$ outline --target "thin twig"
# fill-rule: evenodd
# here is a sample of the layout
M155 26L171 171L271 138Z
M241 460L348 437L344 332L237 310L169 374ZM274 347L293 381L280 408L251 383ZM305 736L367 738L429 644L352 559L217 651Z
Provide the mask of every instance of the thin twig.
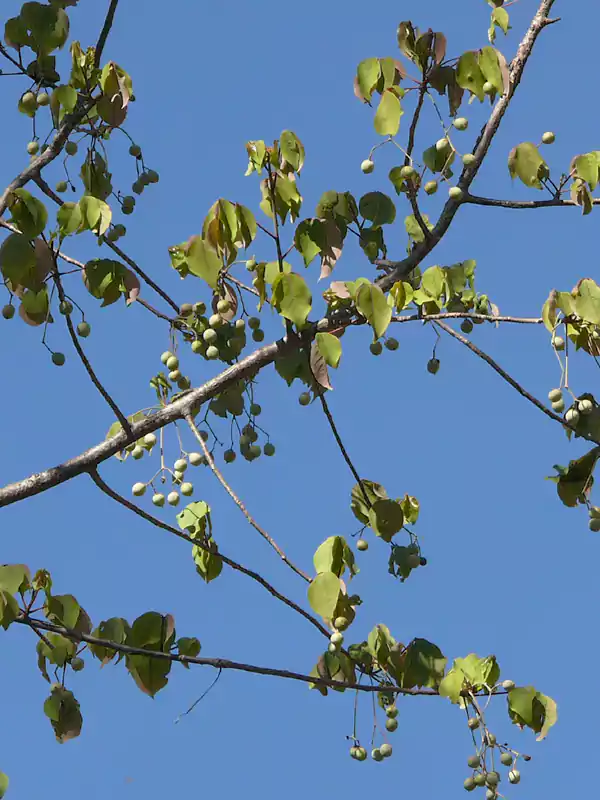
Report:
M200 540L192 538L185 532L167 524L149 514L116 492L104 482L97 470L90 470L90 477L101 491L118 503L153 525L172 534L178 538L209 552L214 552L211 548ZM245 575L260 584L274 597L279 600L305 618L324 635L329 637L330 633L317 619L280 592L258 573L248 568L226 556L219 549L218 554L224 563L232 569Z
M95 67L98 68L106 42L114 21L115 14L119 0L111 0L104 24L99 37L95 50L95 60L94 58Z
M195 423L193 416L188 413L185 418L191 430L198 441L203 451L205 457L211 470L250 524L269 544L277 553L285 564L306 581L310 583L311 579L307 574L290 561L283 551L274 540L253 518L242 501L235 493L222 474L216 465L212 456L202 436Z
M493 207L498 207L510 209L533 209L557 207L581 207L580 205L571 200L565 200L558 198L554 198L547 200L541 200L537 201L533 200L524 201L516 200L508 200L488 198L466 193L462 201L468 204ZM592 198L592 205L600 205L600 198Z

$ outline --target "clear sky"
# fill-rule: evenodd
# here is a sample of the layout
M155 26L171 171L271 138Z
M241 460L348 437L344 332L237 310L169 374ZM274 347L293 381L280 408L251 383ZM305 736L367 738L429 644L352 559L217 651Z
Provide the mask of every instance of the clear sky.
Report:
M366 600L352 629L357 641L383 621L402 642L419 635L437 643L448 657L496 654L505 677L532 684L558 701L559 723L541 745L509 723L502 698L492 704L497 737L534 756L510 797L576 797L590 791L588 766L596 762L594 697L583 684L600 651L593 633L598 599L598 541L587 529L586 514L563 507L546 475L584 450L458 343L445 338L437 348L442 367L435 378L424 369L435 339L432 330L404 324L398 352L372 358L366 330L348 334L329 403L361 475L383 483L394 497L408 492L420 498L423 512L416 529L430 564L401 585L387 574L387 548L378 541L361 557L356 589ZM398 160L391 147L378 151L377 170L366 178L358 167L376 141L371 112L353 97L352 78L361 58L397 54L395 31L401 18L446 33L452 55L485 45L490 8L481 0L366 3L306 0L303 4L159 2L122 2L105 54L131 72L137 97L127 128L162 178L140 198L123 247L181 303L208 298L204 286L192 278L182 283L169 266L167 248L198 232L211 202L222 196L258 208L257 178L244 178L247 139L271 139L291 127L308 151L301 182L308 217L325 189L393 192L386 173ZM353 699L349 694L322 697L302 684L228 672L190 716L173 723L214 679L211 668L173 668L169 685L152 701L138 690L122 665L100 668L92 658L70 684L81 703L85 725L80 739L58 746L41 708L48 688L37 670L34 635L16 626L0 636L4 740L0 767L11 776L11 798L84 796L90 800L245 794L265 798L397 793L414 797L460 798L471 746L462 713L442 698L402 699L394 757L383 764L351 762L347 754ZM188 547L113 504L84 476L38 497L2 510L2 560L51 570L56 592L73 593L96 621L116 615L131 619L150 609L174 613L179 634L200 637L203 654L309 672L323 646L318 633L250 581L227 570L208 587L196 576ZM348 505L352 481L318 405L303 409L271 367L260 376L257 399L278 453L274 459L231 464L225 473L261 524L308 570L317 545L330 534L350 535L357 527ZM466 206L425 266L477 259L477 289L487 292L503 313L537 317L550 289L570 290L580 277L596 277L597 211L584 219L577 210L506 211ZM50 343L68 354L65 368L53 368L36 330L16 320L0 325L3 360L1 485L70 457L103 438L113 419L90 385L60 325L53 326ZM598 116L589 78L598 64L584 33L600 25L598 4L558 2L562 23L545 30L473 192L494 197L538 197L510 181L505 161L511 147L554 129L558 142L545 153L557 174L567 168L572 155L598 148ZM169 330L140 307L101 309L72 277L74 291L94 329L85 346L99 374L128 413L153 403L148 379L159 369ZM306 591L244 520L208 470L196 474L196 496L212 504L216 538L224 552L258 570L301 603ZM544 328L480 326L472 337L541 399L560 380L558 366ZM22 80L0 79L3 126L0 177L3 186L24 166L31 125L16 109ZM82 1L71 13L74 36L89 45L96 37L107 2ZM152 464L111 461L100 473L122 493L151 474ZM538 3L522 0L509 8L514 30L497 44L510 58ZM110 166L117 184L125 189L134 177L126 140L113 137ZM374 276L372 267L351 245L336 268L335 277ZM570 374L575 392L594 391L596 376L586 357L574 356ZM402 257L406 243L401 219L409 212L400 200L396 229L387 236L391 257ZM461 140L472 143L486 110L477 103L464 109L472 124ZM217 369L191 356L184 363L196 385ZM429 108L419 147L423 149L441 135ZM69 250L84 259L97 255L95 243L82 237ZM258 258L274 259L269 240L260 239L254 249ZM369 736L369 701L360 705L363 739ZM266 323L267 338L281 335L276 316ZM443 199L435 197L424 208L434 218ZM16 13L20 4L4 0L3 14Z

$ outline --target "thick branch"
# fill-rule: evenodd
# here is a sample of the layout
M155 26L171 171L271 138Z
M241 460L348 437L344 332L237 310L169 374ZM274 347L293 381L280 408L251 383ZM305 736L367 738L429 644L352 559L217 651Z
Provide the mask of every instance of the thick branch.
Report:
M213 552L210 547L199 540L194 539L184 532L165 523L149 514L116 492L103 481L96 469L89 472L91 478L99 489L118 503L155 526L166 531L179 538L206 551ZM219 549L218 554L224 563L234 570L244 574L260 584L274 597L298 613L306 619L323 634L329 638L330 632L319 621L290 599L277 590L257 572L245 567L232 559L226 556Z
M285 564L306 581L310 583L311 579L308 575L295 565L288 558L272 537L257 523L248 511L241 499L237 496L224 477L216 465L212 456L194 421L193 416L190 414L186 416L186 421L201 447L210 468L236 505L242 512L250 524L268 543L277 553Z
M464 203L483 206L498 207L510 209L534 209L554 207L582 207L571 200L565 200L558 198L554 198L546 200L530 201L508 200L487 198L469 194L466 194L463 199ZM594 198L592 201L593 205L600 205L600 198Z

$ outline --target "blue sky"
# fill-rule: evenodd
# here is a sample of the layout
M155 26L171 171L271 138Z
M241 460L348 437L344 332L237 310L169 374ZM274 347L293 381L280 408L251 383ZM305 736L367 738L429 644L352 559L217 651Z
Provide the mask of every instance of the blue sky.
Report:
M570 766L595 762L595 727L581 688L583 673L600 655L592 630L598 598L598 544L583 512L564 509L546 475L584 450L459 344L447 338L437 347L442 366L435 379L424 369L435 339L431 330L405 324L397 333L400 349L373 359L366 330L348 334L329 404L361 475L383 483L392 495L415 494L423 506L417 529L430 564L401 585L387 575L387 548L378 541L361 557L356 589L366 601L352 630L358 640L383 621L402 642L419 635L437 643L448 657L495 653L506 677L532 684L558 701L560 721L543 744L509 724L502 698L495 701L492 719L499 739L535 756L510 796L577 796L588 790L587 772ZM169 266L167 248L200 231L205 213L218 196L258 207L258 180L244 177L246 140L272 139L289 127L303 140L308 154L301 181L306 217L327 189L392 192L386 172L399 162L391 147L379 150L374 175L362 176L358 165L377 141L370 110L353 98L352 77L360 59L396 54L395 29L401 18L446 33L452 55L485 45L489 7L481 0L397 4L321 3L200 4L175 0L167 8L156 2L122 4L105 54L131 72L137 97L127 128L162 178L140 198L123 247L181 303L207 298L207 291L193 277L182 283ZM26 629L3 632L0 665L5 736L0 767L11 775L11 798L64 797L65 792L125 800L187 793L299 798L309 793L379 794L397 789L408 796L460 798L471 744L462 713L440 698L403 699L392 760L359 765L348 758L345 736L352 731L352 696L322 696L297 683L229 672L192 714L173 724L215 677L209 668L173 669L169 686L152 701L138 691L122 665L100 668L93 660L70 682L85 715L82 737L58 746L41 708L48 689L36 666L35 639ZM51 570L56 592L73 593L96 621L116 615L132 619L150 609L174 613L179 634L199 636L204 654L309 672L323 645L313 629L251 582L227 570L208 587L196 576L187 546L146 524L101 494L83 477L2 512L2 560ZM355 531L348 498L353 483L317 404L304 410L270 367L260 376L257 398L278 456L229 466L225 472L254 515L296 562L310 570L313 551L326 536ZM537 317L550 289L570 290L580 277L595 277L597 220L569 208L521 212L468 207L461 209L448 236L423 266L476 258L478 290L487 292L503 313ZM4 369L0 483L4 484L72 456L104 437L112 416L87 379L59 324L51 333L51 345L68 353L64 369L52 368L37 331L16 321L0 325ZM596 66L593 50L577 45L576 63L563 54L600 22L598 5L555 3L563 22L544 31L473 192L494 197L531 197L510 180L505 162L511 146L554 129L558 142L544 152L558 174L576 153L598 148L596 115L586 78ZM94 329L85 351L127 413L152 403L149 381L168 342L168 329L139 307L102 309L79 288L77 275L71 285ZM224 552L260 572L301 603L306 591L243 519L208 470L196 473L196 495L212 505L216 538ZM541 327L477 327L472 338L541 399L560 380L547 333ZM25 164L30 122L16 111L21 78L0 80L3 127L2 186ZM101 475L122 493L154 471L147 461L103 464ZM71 14L74 36L87 45L95 40L106 3L82 2ZM514 30L497 44L510 58L537 5L532 0L510 6ZM124 189L135 176L124 138L113 138L110 170ZM335 270L338 279L373 275L372 268L351 245ZM585 356L574 356L570 375L575 392L594 391L595 375ZM402 201L398 203L399 224L387 236L392 258L405 252ZM184 365L196 385L215 373L216 367L188 356ZM463 110L472 123L460 141L472 143L486 110L477 103ZM422 127L421 150L441 135L432 111ZM95 243L82 239L70 245L70 253L84 259L97 255ZM267 337L280 336L281 322L265 313ZM360 705L363 738L369 738L369 702ZM258 258L275 258L264 238L254 248ZM436 196L423 208L434 218L443 200ZM7 17L19 9L13 1L2 4ZM51 183L60 178L60 168L52 166Z

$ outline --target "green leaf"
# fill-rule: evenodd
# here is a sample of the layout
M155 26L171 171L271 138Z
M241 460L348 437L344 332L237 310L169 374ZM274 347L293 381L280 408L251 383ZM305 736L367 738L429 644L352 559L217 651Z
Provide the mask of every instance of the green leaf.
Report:
M492 22L496 24L502 30L504 34L507 34L510 28L509 19L509 15L505 8L501 7L493 8L491 15Z
M102 200L92 196L83 196L79 201L82 223L79 230L89 229L98 235L103 235L110 225L112 217L112 212L110 206Z
M294 237L294 243L296 248L302 256L305 267L308 267L315 257L323 250L326 245L326 234L324 230L324 221L317 219L305 219L297 226Z
M379 227L385 224L392 224L396 216L396 210L393 202L390 197L381 192L376 191L365 194L360 200L359 205L359 209L362 216L373 223L373 227Z
M593 486L593 472L600 454L599 448L594 448L586 454L578 459L570 461L567 468L559 468L555 466L560 475L550 478L557 483L557 492L563 504L569 507L574 507L580 504L584 504Z
M437 300L441 298L444 288L444 271L438 266L434 266L429 268L423 273L421 285L422 290L428 293L432 297Z
M8 788L9 784L9 780L8 776L4 773L0 771L0 800L4 797Z
M22 564L15 564L11 565L4 565L0 566L0 589L5 590L14 596L22 586L24 591L29 587L30 579L30 572L27 566Z
M88 634L91 629L91 625L88 615L80 606L74 595L52 595L47 598L46 605L46 615L50 621L55 622L69 628Z
M64 743L80 735L83 721L79 705L72 692L59 685L55 685L52 689L50 695L44 703L44 712L50 721L58 743Z
M325 540L317 549L313 557L314 568L317 573L323 573L330 572L339 577L344 573L344 563L343 559L344 553L344 541L343 537L337 536L332 536Z
M442 680L439 685L439 692L440 696L449 698L451 702L456 704L460 701L461 693L465 687L465 678L463 673L459 670L451 669Z
M484 100L485 95L483 91L483 87L485 83L485 78L480 68L477 53L474 51L468 51L459 57L456 72L456 79L459 86L467 90L477 97L480 101Z
M47 222L47 211L43 203L23 188L19 188L14 190L9 201L9 206L11 213L11 220L18 226L20 230L27 238L32 239L42 233L46 226Z
M587 182L591 191L594 191L598 184L599 180L599 176L600 160L596 152L587 153L573 158L571 165L571 171L576 176Z
M179 526L182 530L186 530L192 537L200 535L204 536L207 529L207 524L210 525L210 508L207 503L203 501L189 503L176 517Z
M385 295L379 287L374 284L362 284L358 290L356 297L356 307L360 314L365 317L373 329L375 337L377 340L384 334L391 320L392 312Z
M370 525L369 513L371 506L379 500L387 499L387 492L383 486L370 480L362 479L361 484L355 484L351 492L351 509L356 518L364 525Z
M59 230L61 237L65 237L71 234L81 232L82 228L83 218L81 207L79 203L64 202L57 212L57 222L59 226Z
M94 151L88 152L81 168L80 175L86 190L86 194L96 197L101 200L105 200L112 193L111 173L108 172L106 163L99 153Z
M547 330L552 333L556 327L557 323L558 294L555 290L551 290L548 298L544 304L542 311L542 317Z
M34 325L39 325L44 323L48 320L49 314L49 299L47 289L44 285L38 292L31 290L27 290L21 298L20 316L29 324Z
M19 608L16 600L11 593L3 589L0 589L0 624L4 630L7 630L9 626L19 615Z
M509 171L512 178L519 177L526 186L535 188L542 189L542 185L540 179L548 176L549 170L536 145L530 142L524 142L512 149L509 155L508 162Z
M402 683L403 688L424 687L437 688L443 677L446 663L446 659L438 647L426 640L417 638L413 640L406 650Z
M434 173L441 173L446 178L450 178L453 174L450 168L455 159L455 151L450 149L438 151L434 144L423 152L423 160L426 166Z
M386 669L390 655L391 649L397 643L386 626L382 624L377 624L368 635L367 644L368 650L377 664L382 668Z
M393 90L385 90L382 95L374 119L374 126L377 133L383 136L395 136L398 132L400 124L400 119L403 112L399 99Z
M386 542L390 542L394 535L402 529L404 522L404 517L401 505L397 501L390 499L381 499L374 503L369 511L369 523L374 532Z
M331 572L322 572L315 577L308 588L308 597L309 603L314 612L326 619L331 619L336 608L341 591L341 585L339 577Z
M133 302L139 294L140 285L136 275L123 265L116 261L109 259L93 259L86 263L83 273L83 280L90 294L98 299L102 299L102 307L107 306L117 301L121 295L125 296L128 303Z
M331 333L323 332L316 333L316 344L327 365L337 369L342 353L342 346L339 338Z
M131 628L125 619L115 617L102 622L97 626L92 635L97 638L108 640L117 644L124 644L127 640ZM111 661L118 655L121 660L123 654L118 654L115 650L102 646L89 643L88 647L91 651L93 655L105 665Z
M481 51L479 57L479 67L486 81L490 81L499 95L504 94L505 89L503 72L500 61L500 54L496 49L490 46L486 46Z
M309 288L304 280L300 275L293 273L280 273L273 283L272 292L272 304L284 318L288 319L300 329L304 327L312 307L312 296Z
M171 664L170 660L138 655L126 655L126 667L140 690L149 696L153 697L163 688L167 685Z
M574 299L575 313L584 320L595 325L600 325L600 287L596 282L591 279L583 279L577 285L573 293Z
M176 643L179 656L180 655L194 658L198 656L201 650L201 643L196 637L180 637ZM189 665L183 662L183 666L189 669Z
M409 236L415 243L419 243L425 241L425 235L414 215L410 215L405 218L405 228ZM434 226L430 223L428 215L424 214L420 214L428 230L432 230Z
M258 141L251 141L246 144L246 149L249 157L249 161L245 176L247 176L256 171L260 174L265 163L266 149L264 141L260 140Z
M200 236L194 236L190 241L186 255L186 263L188 268L191 273L203 279L212 289L216 289L218 275L223 265L220 258L214 250L208 246Z
M531 686L514 688L508 692L507 698L509 715L514 723L521 727L528 727L538 734L538 741L542 740L547 734L550 728L557 721L557 710L556 703L550 698L538 692Z
M211 549L208 550L195 545L192 548L192 556L196 567L196 571L205 582L209 583L221 574L223 564L221 556L218 553L216 544L210 536L206 541L207 546Z
M295 134L291 131L285 129L280 136L279 143L282 156L295 172L300 172L303 166L305 154L304 147Z
M415 59L415 51L416 39L414 27L410 21L404 21L399 24L397 32L397 37L398 45L401 51L409 60L414 61Z
M364 60L358 65L357 72L357 84L362 98L367 101L371 100L372 93L376 86L380 76L380 63L378 58L369 58Z

